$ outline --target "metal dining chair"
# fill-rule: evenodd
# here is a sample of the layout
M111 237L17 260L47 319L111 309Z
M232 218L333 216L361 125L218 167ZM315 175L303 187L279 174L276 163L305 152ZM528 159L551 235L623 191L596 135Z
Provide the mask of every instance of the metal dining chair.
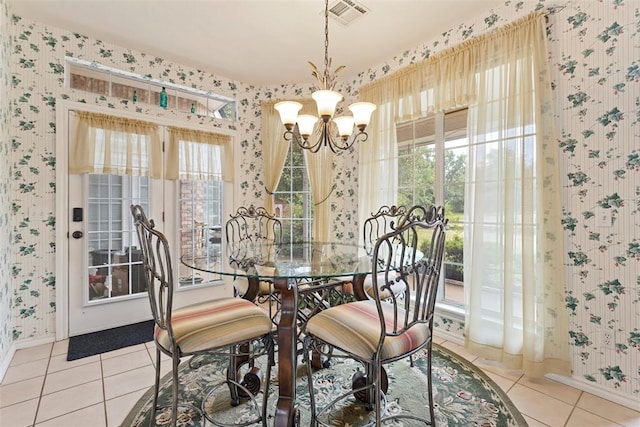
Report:
M435 425L431 371L431 353L435 300L443 261L446 223L444 208L415 206L410 209L384 234L378 237L372 249L372 298L331 307L310 318L306 325L304 348L306 357L311 409L312 425L332 425L331 410L339 403L349 399L364 404L366 409L375 411L375 425L379 426L384 421L404 419L417 420L431 426ZM386 387L386 377L383 366L413 355L423 350L428 361L428 393L429 419L410 413L385 414L387 398ZM327 347L333 349L333 357L345 357L354 359L364 365L364 374L357 370L352 382L357 385L350 390L324 400L324 406L319 408L315 396L310 352L320 352ZM396 298L390 289L401 285L405 294L413 293L412 298Z
M280 220L267 212L263 207L239 207L236 212L230 216L225 225L225 234L228 254L231 265L246 271L252 268L263 269L263 271L273 271L273 251L267 251L261 254L251 251L252 257L247 257L245 253L246 245L271 245L275 250L282 242L282 224ZM268 305L269 315L274 322L280 306L280 301L275 291L273 282L269 280L260 280L256 301L260 305ZM234 281L234 294L244 298L248 289L248 281L244 278L237 277Z
M372 256L374 247L381 236L393 230L407 213L406 207L396 205L388 206L384 205L364 221L363 230L363 247L368 256ZM367 275L364 281L363 286L364 294L356 294L357 299L373 298L373 282L372 275ZM382 294L383 299L389 298L393 294L397 299L405 296L403 287L399 284L396 284Z
M151 309L155 321L154 338L156 349L155 378L153 407L157 411L161 364L161 352L170 357L172 365L172 378L171 425L176 426L178 415L178 406L187 406L199 412L215 425L214 417L205 410L204 403L211 394L226 383L229 389L231 406L239 405L242 399L248 399L256 410L256 417L251 421L266 426L267 399L270 381L270 370L274 360L274 343L271 320L265 312L254 304L240 298L230 297L205 301L179 308L173 308L174 280L173 265L168 242L164 234L157 230L153 220L148 219L142 207L138 205L131 205L131 211L142 251L143 266ZM179 364L183 357L207 354L218 355L229 359L226 379L223 383L210 386L210 392L203 399L203 408L195 408L187 403L179 404ZM260 390L260 384L255 384L255 370L251 369L252 374L239 378L239 368L246 364L254 365L256 357L267 355L264 391ZM257 404L259 392L263 392L262 405Z

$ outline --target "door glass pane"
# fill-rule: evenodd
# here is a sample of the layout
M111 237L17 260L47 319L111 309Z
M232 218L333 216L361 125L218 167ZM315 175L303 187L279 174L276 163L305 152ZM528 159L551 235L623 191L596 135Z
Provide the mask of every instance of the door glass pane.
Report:
M208 258L209 263L221 263L222 247L222 216L223 182L215 180L208 181L202 180L180 180L179 211L180 225L179 233L180 239L179 256L190 255ZM177 261L174 265L179 265L179 271L178 275L180 287L191 286L210 283L215 280L219 280L220 276L195 270L185 266Z
M139 203L148 211L149 180L145 177L94 174L90 174L86 216L87 222L89 302L114 298L146 292L140 248L130 212L130 204Z

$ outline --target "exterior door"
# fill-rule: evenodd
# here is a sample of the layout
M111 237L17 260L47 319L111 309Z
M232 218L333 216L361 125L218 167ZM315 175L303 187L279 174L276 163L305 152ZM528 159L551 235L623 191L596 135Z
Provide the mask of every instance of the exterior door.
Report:
M156 225L168 238L174 269L175 281L174 308L201 301L231 295L232 287L224 282L219 276L195 271L181 264L180 259L183 253L196 253L220 260L222 256L220 232L224 205L232 206L231 186L225 186L221 180L160 180L137 176L102 174L67 175L64 183L66 188L61 193L68 195L64 203L67 212L68 248L64 261L67 270L62 289L68 290L66 299L68 333L61 337L74 336L152 319L145 282L140 247L130 211L130 204L140 204ZM69 129L73 129L73 114L69 114Z
M151 217L156 217L156 213L162 213L163 198L150 197L150 194L163 194L160 183L145 177L85 174L69 176L69 228L70 232L69 249L69 336L130 324L151 319L151 314L147 295L140 248L130 212L130 205L134 203L141 204Z

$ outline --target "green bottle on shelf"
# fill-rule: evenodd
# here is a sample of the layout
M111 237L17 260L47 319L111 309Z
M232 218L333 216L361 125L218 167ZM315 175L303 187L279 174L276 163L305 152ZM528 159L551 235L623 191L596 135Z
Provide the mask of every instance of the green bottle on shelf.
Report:
M191 105L191 112L192 114L195 113L196 109L195 111L195 105L193 102Z
M161 92L160 93L160 107L166 109L168 105L168 96L165 87L163 87Z
M134 90L133 94L132 101L134 104L137 103L137 91Z

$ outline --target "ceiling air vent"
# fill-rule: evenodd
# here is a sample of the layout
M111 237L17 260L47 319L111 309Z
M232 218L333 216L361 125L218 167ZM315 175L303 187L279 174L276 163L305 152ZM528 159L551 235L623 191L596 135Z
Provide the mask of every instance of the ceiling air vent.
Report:
M364 15L369 12L369 9L364 6L360 3L350 0L338 0L329 5L329 16L332 17L340 23L345 26L351 23L356 19Z

